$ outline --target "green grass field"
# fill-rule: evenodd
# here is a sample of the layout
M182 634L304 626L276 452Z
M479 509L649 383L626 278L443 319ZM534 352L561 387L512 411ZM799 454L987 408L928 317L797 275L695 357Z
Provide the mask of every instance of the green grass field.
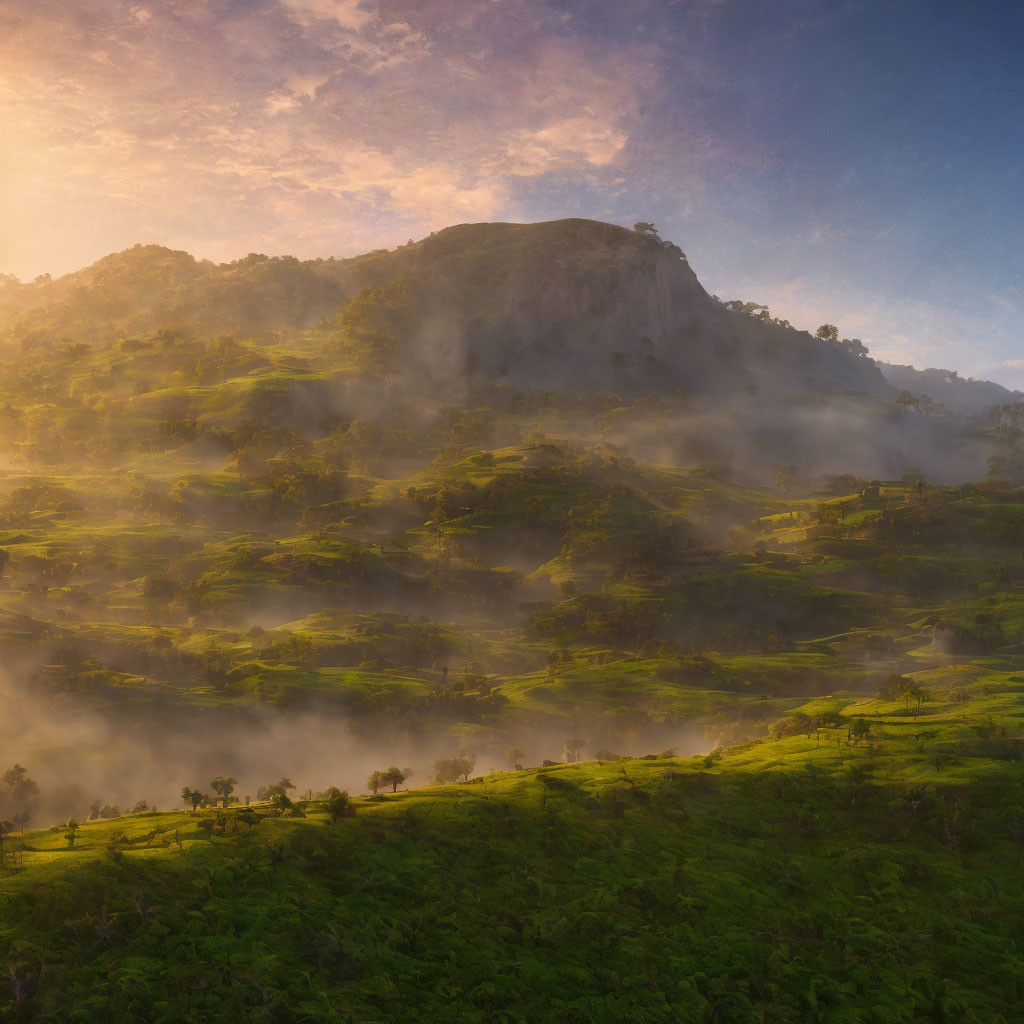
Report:
M64 827L8 837L0 932L11 974L0 1001L6 1019L111 1022L202 1020L409 1022L621 1022L1010 1022L1024 1014L1022 966L1015 952L1024 921L1019 885L1024 839L1024 776L1019 759L1024 686L999 673L974 676L957 702L943 689L914 714L904 704L848 696L812 701L788 717L806 732L741 745L704 758L621 759L481 776L466 784L428 787L353 801L354 815L329 824L324 803L310 802L301 817L277 817L268 804L256 804L249 824L235 806L225 811L145 813L82 825L70 850ZM860 719L869 725L863 738L848 739L848 728Z

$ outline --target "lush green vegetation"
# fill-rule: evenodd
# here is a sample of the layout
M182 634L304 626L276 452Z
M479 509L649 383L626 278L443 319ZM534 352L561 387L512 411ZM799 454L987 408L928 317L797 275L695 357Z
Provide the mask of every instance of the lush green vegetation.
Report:
M707 757L593 762L478 777L467 785L449 785L332 804L330 795L280 811L269 804L160 814L149 812L8 838L8 870L0 940L9 952L4 1019L70 1021L258 1020L263 1021L623 1021L1007 1022L1024 1009L1019 944L1024 918L1018 882L1024 837L1020 678L966 667L918 711L903 701L841 697L809 703L776 725L777 739L756 741Z
M156 247L134 248L64 280L0 288L0 644L0 751L13 766L0 781L0 1008L5 1020L96 1021L620 1022L1007 1022L1020 1019L1021 860L1024 796L1020 767L1024 682L1024 536L1019 406L969 420L910 395L862 388L875 372L856 342L801 335L754 303L707 304L770 362L807 353L851 376L854 387L781 397L746 384L736 395L526 388L450 342L459 326L498 338L510 313L490 298L542 259L556 267L568 293L619 296L628 273L681 256L652 234L570 222L541 231L466 225L414 245L349 261L244 260L217 268ZM993 457L982 482L952 487L906 464L888 481L854 475L814 432L827 421ZM619 363L658 375L653 342L645 336ZM286 762L304 744L323 763L306 779ZM749 438L729 422L747 420L765 440L742 456ZM312 724L325 725L330 745L314 748Z

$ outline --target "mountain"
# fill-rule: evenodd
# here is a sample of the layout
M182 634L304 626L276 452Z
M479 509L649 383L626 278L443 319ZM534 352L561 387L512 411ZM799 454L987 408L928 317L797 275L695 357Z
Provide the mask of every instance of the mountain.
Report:
M996 405L1010 405L1024 400L1024 392L1011 390L993 382L961 378L956 371L937 368L918 370L911 366L877 362L878 367L887 382L900 391L906 390L919 397L925 395L954 412L970 415L982 414Z
M707 294L678 250L653 237L599 222L572 219L536 224L480 224L453 226L403 250L378 274L378 286L388 280L407 284L390 304L392 317L408 325L401 355L413 359L419 372L481 375L523 389L570 387L577 390L662 393L680 388L707 394L736 392L748 386L770 392L851 391L887 395L891 390L872 363L798 332L736 316Z
M7 286L0 295L0 333L9 342L31 345L66 340L94 343L171 328L204 335L304 330L333 315L339 306L362 295L361 314L375 331L393 334L404 366L421 384L423 372L436 379L469 373L524 389L556 388L637 393L685 390L713 394L756 388L771 393L852 391L886 396L892 390L872 362L800 332L734 315L709 296L678 251L653 237L601 222L574 219L535 224L465 224L442 230L417 243L348 260L301 260L254 255L219 266L157 246L136 246L59 280Z
M865 478L897 478L910 470L947 483L983 474L992 446L973 426L930 407L906 408L895 402L900 390L922 391L917 377L898 387L873 360L840 344L727 308L704 290L679 248L655 235L590 220L570 219L533 224L484 223L453 226L406 245L353 258L308 260L255 254L221 265L157 246L141 244L58 280L0 281L0 347L37 382L40 354L48 353L59 381L47 395L95 393L90 418L99 402L124 401L148 423L197 422L213 434L257 423L286 427L312 438L342 421L369 420L379 425L399 407L421 428L446 406L488 405L516 418L515 403L525 396L554 392L590 396L590 406L647 398L670 402L655 428L617 416L600 426L590 410L588 431L645 458L656 448L688 463L718 463L759 482L771 481L780 465L811 480L838 469ZM945 406L946 390L979 403L1003 389L963 381L931 396ZM43 444L11 423L10 438L38 458ZM110 425L113 432L129 430L123 417Z
M415 380L478 376L522 389L560 388L640 394L675 391L719 395L756 390L770 394L853 393L890 398L903 389L965 415L1024 399L1024 394L991 382L966 379L947 369L924 369L873 361L799 331L732 312L708 295L677 248L653 236L590 220L568 219L534 224L493 223L454 225L413 244L348 259L301 260L255 254L221 265L156 245L138 245L53 281L46 275L30 285L0 278L0 340L23 347L72 341L94 344L170 329L199 336L289 334L333 321L339 308L361 297L359 313L393 336L405 369Z

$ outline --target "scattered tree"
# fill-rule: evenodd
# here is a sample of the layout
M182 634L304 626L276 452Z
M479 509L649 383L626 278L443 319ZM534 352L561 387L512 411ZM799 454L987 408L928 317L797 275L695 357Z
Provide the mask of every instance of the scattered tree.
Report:
M468 783L468 777L475 767L476 761L476 754L460 754L453 758L434 761L434 782L440 784L458 781L460 777Z
M182 788L181 798L186 804L190 804L192 813L194 813L197 809L207 798L206 794L198 790L193 789L190 787L186 786ZM90 817L94 816L91 813Z
M851 731L852 736L856 741L865 740L869 737L871 730L870 723L866 721L863 717L859 717L852 722Z
M251 832L259 820L259 815L251 808L247 806L237 812L236 816L238 820L246 824Z
M40 807L40 792L38 784L29 776L28 769L17 763L3 774L0 789L0 816L23 820L26 824Z
M277 782L272 784L265 789L266 797L273 799L274 796L280 794L286 794L288 790L292 790L296 788L289 778L283 777Z
M347 792L343 791L335 791L335 794L328 800L327 809L330 823L335 824L343 817L351 816L355 814L355 809Z
M219 798L222 802L222 807L226 809L231 802L238 802L238 797L232 795L234 788L237 783L236 779L228 777L218 777L211 781L210 785L212 790L217 793Z

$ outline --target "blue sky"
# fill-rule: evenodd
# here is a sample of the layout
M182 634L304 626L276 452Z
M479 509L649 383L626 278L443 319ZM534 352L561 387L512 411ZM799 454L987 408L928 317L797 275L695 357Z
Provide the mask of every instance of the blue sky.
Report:
M695 0L691 2L480 0L8 0L0 13L0 99L5 105L0 269L23 277L65 272L137 241L155 241L223 261L254 251L339 256L401 243L453 222L587 216L628 224L648 218L685 249L706 287L725 298L757 299L802 328L830 320L886 359L946 367L1024 387L1022 204L1024 7L999 3Z

